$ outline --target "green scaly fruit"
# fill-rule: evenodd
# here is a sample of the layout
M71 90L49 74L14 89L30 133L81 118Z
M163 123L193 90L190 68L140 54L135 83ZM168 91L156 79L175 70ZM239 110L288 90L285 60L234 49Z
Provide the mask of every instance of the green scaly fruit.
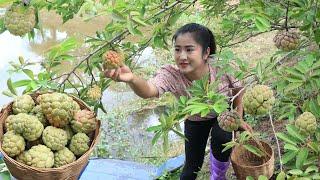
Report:
M65 130L51 126L47 126L44 130L42 135L42 139L45 145L51 149L52 150L60 150L64 148L67 144L68 140L67 139L67 133Z
M32 146L29 150L22 153L16 158L17 161L33 167L42 168L49 168L53 167L54 161L54 155L52 151L47 147L44 145L38 145L36 146Z
M19 36L22 36L32 31L36 24L36 21L35 8L34 8L30 6L25 6L21 3L13 3L6 12L4 16L4 24L6 28L11 34Z
M317 123L316 118L312 113L308 112L305 112L299 116L296 120L295 122L295 126L298 128L301 133L310 135L314 134L317 128Z
M54 165L52 166L56 167L60 167L64 165L68 164L75 161L76 159L75 155L66 147L64 147L64 148L54 153Z
M271 88L265 85L255 85L255 86L249 89L244 93L243 100L243 104L245 113L253 115L264 115L268 113L272 108L272 107L275 102L275 98L271 89Z
M18 134L17 134L13 131L8 131L3 135L2 148L10 157L13 157L18 155L24 151L25 149L25 141L23 137Z
M72 138L70 143L69 148L76 156L80 156L86 152L88 149L89 151L89 144L90 140L88 136L86 134L82 133L76 133Z
M55 127L62 128L67 125L72 118L75 111L80 110L80 108L78 104L69 96L65 94L59 93L46 93L48 94L43 94L39 96L38 95L37 101L38 101L45 116L51 125Z
M13 103L12 108L14 114L24 113L28 113L34 108L35 104L35 103L30 95L25 95L27 94L20 96L19 96L15 98Z

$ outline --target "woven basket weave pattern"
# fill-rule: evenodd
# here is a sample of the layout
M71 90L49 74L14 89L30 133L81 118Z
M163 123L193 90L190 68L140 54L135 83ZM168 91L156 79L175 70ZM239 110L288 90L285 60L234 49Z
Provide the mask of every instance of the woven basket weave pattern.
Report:
M259 179L257 178L261 175L263 175L269 178L273 175L274 169L274 154L273 150L270 145L262 141L260 141L266 152L270 154L272 156L268 158L261 158L248 151L242 146L235 146L231 154L231 160L233 168L235 172L236 176L239 180L245 180L247 176L251 176L255 179ZM250 142L250 144L256 146L256 144L252 142Z

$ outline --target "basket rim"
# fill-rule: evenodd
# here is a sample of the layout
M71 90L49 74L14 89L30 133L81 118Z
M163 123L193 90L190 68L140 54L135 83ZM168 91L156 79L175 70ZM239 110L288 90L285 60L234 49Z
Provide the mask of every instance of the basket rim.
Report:
M270 164L270 161L273 160L274 160L274 151L272 147L267 142L260 140L260 142L262 142L268 145L268 146L271 150L272 153L271 154L270 158L264 163L260 165L255 166L251 166L240 164L232 158L234 155L234 150L232 152L230 156L231 162L235 164L240 167L247 167L245 168L254 167L262 167L266 165L266 164ZM235 146L234 149L239 148L241 145L239 146Z
M94 137L90 146L86 153L85 153L79 157L79 158L72 162L62 166L58 167L44 168L40 168L29 166L20 162L19 162L13 158L7 155L2 148L2 142L0 139L0 151L3 155L3 158L9 161L13 164L19 164L17 165L24 167L22 168L28 169L39 172L54 172L58 171L65 170L69 167L73 166L77 163L81 161L91 154L91 153L96 145L97 145L100 138L100 133L101 133L100 129L101 125L101 120L100 120L96 118L97 123L97 127L95 131L93 131L96 136L94 134ZM88 105L76 96L67 93L63 93L77 100L82 102L86 109L92 111ZM9 108L13 103L13 101L11 101L1 109L0 113L0 117L2 117L4 110ZM55 93L53 92L42 92L44 93L39 92L35 92L27 95L32 95L36 94L40 95L46 93Z

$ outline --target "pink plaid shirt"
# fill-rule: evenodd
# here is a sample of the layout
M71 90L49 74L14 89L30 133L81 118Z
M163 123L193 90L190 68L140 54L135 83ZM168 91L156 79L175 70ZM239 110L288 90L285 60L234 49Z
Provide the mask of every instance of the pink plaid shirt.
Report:
M187 78L176 66L172 65L166 65L157 72L154 77L148 80L148 83L155 85L159 92L159 96L166 92L170 92L174 94L178 99L181 95L188 96L187 89L189 87L192 85L192 81ZM219 83L218 88L219 92L223 94L228 97L232 97L232 88L241 87L241 82L237 80L232 76L228 75L223 75L221 78L221 82ZM200 121L211 119L217 117L213 112L206 117L201 118L199 115L196 115L188 118L189 120ZM210 81L213 82L216 80L217 68L210 66L209 65Z

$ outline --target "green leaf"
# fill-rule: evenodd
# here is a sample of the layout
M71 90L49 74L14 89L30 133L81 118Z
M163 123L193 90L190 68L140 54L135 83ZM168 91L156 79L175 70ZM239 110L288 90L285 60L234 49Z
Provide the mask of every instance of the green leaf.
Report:
M263 154L263 152L256 147L248 144L245 144L244 146L243 144L244 148L245 148L249 151L258 156L259 157L261 157Z
M7 81L7 84L8 88L12 94L17 95L16 89L14 87L12 83L11 79L10 77Z
M136 23L142 26L147 26L149 25L144 22L144 21L137 17L132 17L131 19Z
M286 176L285 172L282 171L277 175L276 180L285 180Z
M148 132L152 132L161 130L162 125L161 127L161 125L156 125L154 126L149 127L145 130Z
M291 144L285 144L284 147L284 149L288 150L297 151L300 149L298 147Z
M157 132L154 136L152 140L152 145L154 145L158 140L162 134L162 131L158 131L160 132Z
M34 80L34 76L33 71L32 71L28 69L23 69L22 71L30 78L33 80Z
M288 84L288 85L285 90L285 92L289 92L294 90L302 86L304 84L302 83L292 83Z
M302 148L298 153L296 159L296 167L297 169L301 169L304 163L308 156L308 149L306 148Z
M175 13L173 14L169 17L168 22L170 25L174 25L181 15L181 13Z
M319 46L320 44L320 29L318 28L314 31L315 39L316 42Z
M255 24L259 31L262 32L266 31L271 28L269 27L271 26L269 21L265 18L261 16L256 16L255 19Z
M282 161L284 165L285 164L289 162L290 161L295 158L298 152L294 151L288 151L290 152L286 152L282 157Z
M300 142L304 142L305 141L305 137L302 137L304 136L300 134L298 129L293 125L287 125L286 127L288 134L294 137L300 141Z
M112 11L112 15L111 16L113 20L118 21L124 22L126 20L124 16L118 11L114 9Z
M251 176L247 176L246 179L247 180L253 180L255 179Z
M222 145L225 146L223 150L221 151L224 152L238 144L238 143L234 141L230 141L232 142L229 142Z
M1 172L0 175L0 179L3 180L10 180L11 179L10 174L8 171L4 171L6 172Z
M16 96L9 91L6 90L1 93L4 95L10 97L14 97Z
M297 145L297 142L295 141L287 135L283 133L276 133L277 137L288 143L292 144L293 145Z
M288 173L294 175L302 175L303 173L303 171L299 169L291 169L293 170L289 170Z
M314 165L307 167L307 170L306 168L305 173L316 172L318 172L318 167Z
M259 175L258 180L268 180L270 178L267 178L267 177L263 175Z

